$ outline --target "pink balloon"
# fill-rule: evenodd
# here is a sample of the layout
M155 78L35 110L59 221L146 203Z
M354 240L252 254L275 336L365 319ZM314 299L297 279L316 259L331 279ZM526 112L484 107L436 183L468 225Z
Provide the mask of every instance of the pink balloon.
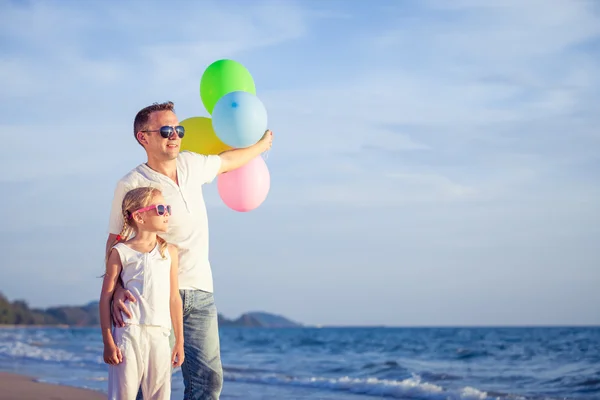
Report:
M224 203L230 208L239 212L245 212L253 210L262 204L266 198L270 188L270 174L266 164L262 157L259 155L248 163L240 168L222 174L218 176L217 184L219 194Z

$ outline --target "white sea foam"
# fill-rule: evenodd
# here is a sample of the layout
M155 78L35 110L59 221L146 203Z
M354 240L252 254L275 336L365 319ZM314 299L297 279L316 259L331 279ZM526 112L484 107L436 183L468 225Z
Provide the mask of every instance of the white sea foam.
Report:
M308 387L345 391L357 394L406 399L441 400L494 400L498 398L488 396L486 392L470 387L454 390L450 390L431 383L425 382L417 375L404 380L389 380L374 378L362 378L340 377L336 378L314 377L304 378L273 374L251 374L229 373L225 372L225 379L239 382Z
M54 349L34 344L30 344L16 341L18 342L7 343L7 342L0 343L0 355L16 358L27 358L47 361L64 362L66 361L77 362L83 361L81 357L73 353L59 349Z

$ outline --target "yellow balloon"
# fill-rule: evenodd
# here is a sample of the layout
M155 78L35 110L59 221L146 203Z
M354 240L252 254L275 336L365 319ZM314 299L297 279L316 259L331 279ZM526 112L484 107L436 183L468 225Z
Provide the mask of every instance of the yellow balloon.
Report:
M186 150L205 155L215 155L232 148L221 141L213 130L211 118L203 117L192 117L179 122L185 129L185 134L181 141L181 151Z

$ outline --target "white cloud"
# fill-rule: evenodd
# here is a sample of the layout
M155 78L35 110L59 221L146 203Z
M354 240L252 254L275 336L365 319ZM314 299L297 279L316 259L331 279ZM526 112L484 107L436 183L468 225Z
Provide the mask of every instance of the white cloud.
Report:
M1 34L11 41L10 51L0 60L0 67L8 73L0 76L2 84L13 89L1 95L6 99L24 92L51 95L53 90L71 94L75 91L101 91L104 99L107 83L117 92L120 85L130 86L140 90L147 86L174 85L170 89L177 91L176 85L194 78L197 87L202 70L215 59L239 56L257 49L272 46L301 37L306 31L306 15L292 2L261 2L226 9L215 3L206 2L200 3L184 2L175 7L171 4L153 7L137 2L126 4L118 8L102 8L96 3L88 3L90 8L65 7L62 3L37 2L28 7L13 5L3 10ZM15 81L11 72L27 71L26 75L21 72Z
M588 42L600 37L600 19L590 3L556 2L548 13L539 13L540 3L506 3L482 6L478 3L453 4L427 3L452 14L452 18L440 19L434 14L420 14L419 18L402 15L388 32L379 33L384 43L368 35L356 48L357 56L373 60L347 80L263 94L278 136L273 151L296 161L298 167L306 160L304 168L290 167L290 176L322 176L343 163L351 163L354 175L341 183L310 184L333 202L368 201L380 205L379 199L391 203L409 198L422 198L419 191L406 186L396 192L389 188L390 183L371 178L387 171L409 177L439 177L438 187L430 183L428 197L435 198L443 182L461 182L454 193L470 193L463 199L487 199L527 193L528 197L543 186L546 197L551 186L571 187L570 174L599 158L591 149L598 146L598 131L592 128L599 122L598 95L600 81L594 71L600 67L600 59L584 48ZM583 195L592 191L584 185L575 189ZM374 147L380 147L379 160L375 160ZM370 189L353 195L357 187Z
M540 0L524 2L516 1L490 1L486 2L468 1L449 2L434 0L426 2L427 6L442 11L447 11L449 16L455 17L447 22L441 22L434 26L433 31L439 49L462 50L474 57L491 61L517 61L530 60L543 55L551 55L600 34L599 18L597 5L590 1L553 0L553 1Z
M439 202L447 199L451 200L472 199L477 195L477 190L468 186L459 184L450 180L448 177L432 174L398 173L393 172L386 175L389 177L398 180L407 186L425 187L432 196L429 200Z
M11 145L0 148L2 170L0 180L19 181L71 173L72 165L78 165L77 174L93 173L118 159L136 159L138 146L131 141L130 128L133 117L140 108L154 101L175 100L180 115L203 113L199 99L199 82L203 69L218 58L231 57L286 42L302 36L306 32L307 16L293 2L264 2L226 10L218 4L181 2L179 6L149 7L140 3L129 3L120 8L101 7L96 3L87 3L89 7L66 7L61 3L33 2L28 6L12 4L2 11L0 34L10 40L8 50L0 59L0 99L5 106L1 137L10 140ZM178 101L193 98L195 102ZM97 157L90 157L93 152L99 152Z

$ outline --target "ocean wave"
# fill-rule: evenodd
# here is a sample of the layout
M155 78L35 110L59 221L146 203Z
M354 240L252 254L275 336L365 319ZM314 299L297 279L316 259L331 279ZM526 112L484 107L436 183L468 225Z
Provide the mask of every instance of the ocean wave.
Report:
M451 381L463 379L462 378L461 376L443 372L432 372L426 371L424 372L420 372L421 377L424 379L432 381Z
M308 347L319 346L323 346L327 344L325 341L313 338L307 337L309 338L305 337L304 338L300 338L296 344L295 343L295 347Z
M371 362L366 364L361 368L366 369L370 369L382 367L382 366L388 368L395 368L400 367L400 365L397 361L393 360L388 360L390 361L375 362Z
M0 342L0 358L5 358L11 360L28 360L61 363L76 364L84 366L103 364L102 355L102 351L85 351L73 352L68 350L50 346L36 342L29 343L17 341L15 342Z
M356 394L395 398L407 398L423 400L490 400L494 399L501 400L501 397L490 397L487 393L472 387L466 387L454 390L446 389L438 385L423 381L418 375L402 380L389 380L374 378L362 378L340 377L335 378L317 377L299 377L277 374L262 374L264 375L225 373L225 379L238 382L277 385L297 386L348 392Z
M63 350L43 347L38 344L29 344L21 342L14 342L12 343L4 343L0 344L0 356L5 356L13 358L26 358L47 361L63 362L67 361L78 362L83 361L81 357L73 353Z
M478 358L485 358L491 356L491 354L490 353L486 351L474 350L466 348L458 348L455 353L455 357L458 359L463 360L468 360Z

